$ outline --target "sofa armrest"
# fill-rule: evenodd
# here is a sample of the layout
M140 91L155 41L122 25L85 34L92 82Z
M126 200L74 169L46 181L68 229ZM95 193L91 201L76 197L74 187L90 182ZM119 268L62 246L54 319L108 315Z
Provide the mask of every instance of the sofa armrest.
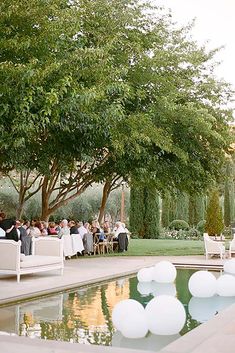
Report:
M11 240L0 240L0 255L1 253L0 260L0 270L19 270L20 266L20 253L21 241L15 242L17 241Z

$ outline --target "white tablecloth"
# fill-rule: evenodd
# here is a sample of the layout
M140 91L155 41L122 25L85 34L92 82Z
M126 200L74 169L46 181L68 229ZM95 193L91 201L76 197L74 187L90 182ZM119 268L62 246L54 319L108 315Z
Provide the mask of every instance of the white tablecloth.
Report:
M83 242L81 238L80 234L71 234L72 244L73 251L74 251L76 255L77 252L82 253L82 252L84 249Z

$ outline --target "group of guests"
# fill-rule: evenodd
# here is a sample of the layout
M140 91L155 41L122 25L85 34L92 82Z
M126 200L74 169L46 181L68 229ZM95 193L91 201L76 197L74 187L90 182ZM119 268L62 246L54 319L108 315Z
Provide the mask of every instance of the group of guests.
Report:
M95 236L98 237L98 242L102 242L106 240L107 235L112 234L112 239L121 243L121 247L123 251L127 250L128 243L129 231L122 222L117 222L112 230L108 221L105 221L101 226L97 220L92 221L92 223L64 219L64 220L57 222L49 222L35 220L29 221L24 221L7 218L5 212L0 212L0 238L7 239L11 239L16 241L21 240L21 252L26 255L30 255L32 251L32 237L49 236L54 236L61 238L71 235L79 234L85 246L88 238L88 235L92 235L92 240ZM123 234L125 234L125 244L122 244L122 237L124 240Z

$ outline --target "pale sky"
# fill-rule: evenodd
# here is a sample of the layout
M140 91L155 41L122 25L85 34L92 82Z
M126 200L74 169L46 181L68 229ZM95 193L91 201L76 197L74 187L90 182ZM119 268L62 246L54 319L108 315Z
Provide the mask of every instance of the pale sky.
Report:
M211 49L222 46L226 47L216 56L217 60L222 62L215 72L218 77L224 79L232 84L235 89L235 7L235 0L151 0L157 5L162 5L166 8L172 10L173 19L180 24L185 24L194 18L196 18L196 22L195 27L192 32L193 38L197 40L201 45L208 41L207 47Z

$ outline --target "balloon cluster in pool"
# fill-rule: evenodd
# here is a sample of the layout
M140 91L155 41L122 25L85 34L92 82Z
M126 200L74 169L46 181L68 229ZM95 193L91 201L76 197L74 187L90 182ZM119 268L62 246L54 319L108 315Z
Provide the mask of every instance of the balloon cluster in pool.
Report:
M186 314L184 306L176 297L176 289L174 283L177 273L175 266L170 261L160 261L154 266L140 269L137 274L138 284L137 290L144 295L152 294L157 295L144 307L138 301L131 299L121 300L114 308L112 314L113 325L124 337L132 339L141 338L145 337L149 332L155 335L175 335L179 333L185 325L186 319ZM214 313L220 311L226 304L225 297L234 299L230 303L234 302L235 290L235 260L231 259L224 262L224 272L217 279L214 274L205 270L201 270L193 273L188 282L188 288L192 296L189 305L189 311L192 317L201 322L205 322L204 318L198 317L198 306L205 306L204 316L210 310Z

